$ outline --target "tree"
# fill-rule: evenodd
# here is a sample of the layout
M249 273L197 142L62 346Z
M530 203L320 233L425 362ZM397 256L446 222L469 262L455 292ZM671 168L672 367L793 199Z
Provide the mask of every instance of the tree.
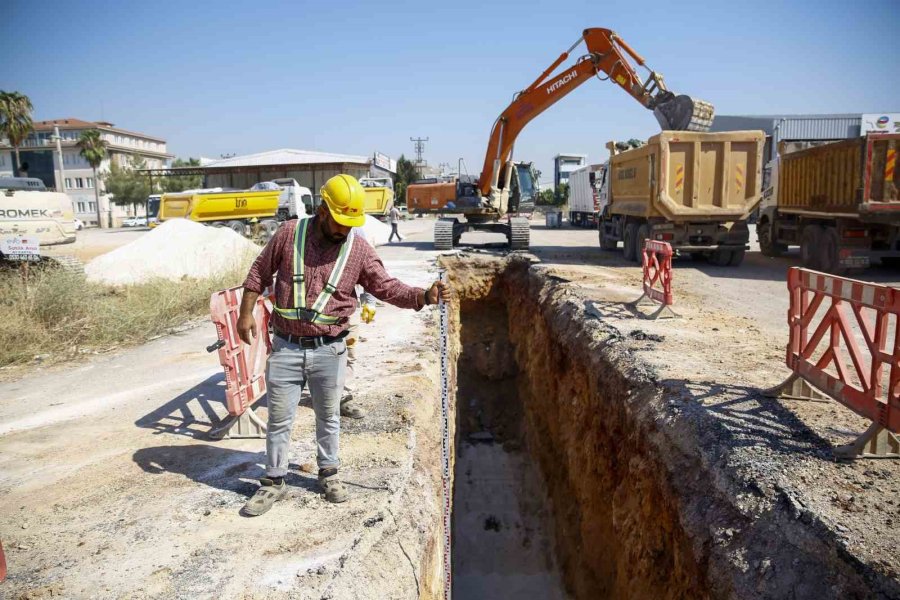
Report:
M397 170L395 180L395 196L399 204L406 205L406 190L409 184L419 179L419 175L413 163L407 159L401 154L397 161Z
M99 198L99 188L98 169L107 155L107 145L106 141L102 139L100 130L94 129L82 131L82 132L76 145L79 149L80 156L86 160L92 168L93 172L95 199L97 219L97 226L101 227L101 212ZM112 227L111 210L108 221L108 226Z
M146 164L141 158L129 157L128 165L122 166L118 165L115 161L111 161L110 170L104 177L107 193L111 194L113 203L121 205L144 205L146 215L146 203L151 192L148 178L145 174L137 172L137 170L146 168Z
M33 123L32 119L33 105L28 97L18 92L7 92L0 89L0 135L5 136L14 148L15 154L16 170L18 171L21 167L19 147L33 130Z
M162 179L161 186L161 190L165 193L175 193L190 189L196 189L202 186L203 175L192 175L190 176L167 177ZM187 160L181 159L176 159L172 165L173 168L182 167L200 167L200 162L199 158L188 158Z

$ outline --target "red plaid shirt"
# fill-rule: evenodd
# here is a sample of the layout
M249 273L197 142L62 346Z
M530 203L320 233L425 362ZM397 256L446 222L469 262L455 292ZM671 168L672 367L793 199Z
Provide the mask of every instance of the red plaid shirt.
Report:
M337 335L347 327L347 321L358 306L354 288L357 283L377 298L401 308L420 310L424 306L422 302L423 290L405 284L388 274L372 246L364 239L354 237L347 264L335 292L325 307L324 314L345 319L334 325L324 325L289 319L273 314L273 324L278 331L299 336ZM277 275L275 289L277 305L283 308L295 308L293 294L293 259L294 233L299 220L291 220L281 226L252 265L243 286L247 290L259 293L272 285L273 276ZM325 286L337 260L341 245L331 243L322 236L315 217L309 224L305 252L306 307L311 307Z

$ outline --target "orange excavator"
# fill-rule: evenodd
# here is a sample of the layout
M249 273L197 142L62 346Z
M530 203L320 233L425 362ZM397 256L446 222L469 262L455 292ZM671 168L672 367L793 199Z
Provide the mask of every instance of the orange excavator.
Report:
M515 95L514 99L494 123L480 177L477 181L467 181L460 175L450 182L428 181L411 184L406 192L409 213L453 214L453 218L443 218L436 222L434 233L435 249L449 249L458 244L462 234L469 230L484 230L505 233L510 249L527 249L529 245L529 220L518 215L523 208L533 203L538 190L531 164L512 162L513 146L518 135L528 122L592 77L618 85L645 107L653 111L663 130L708 131L712 123L714 110L711 104L683 95L676 95L667 88L661 75L647 67L643 58L610 29L590 28L566 51L561 54L530 86ZM569 56L583 40L588 50L572 66L551 75ZM650 73L644 81L640 78L632 60Z

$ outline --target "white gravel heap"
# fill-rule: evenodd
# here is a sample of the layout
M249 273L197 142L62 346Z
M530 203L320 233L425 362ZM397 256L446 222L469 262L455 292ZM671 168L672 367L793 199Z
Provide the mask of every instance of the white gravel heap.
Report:
M387 244L391 231L390 225L383 223L371 215L366 215L366 223L359 229L362 229L367 241L373 246L378 246Z
M88 280L111 285L123 285L141 283L156 278L179 280L183 278L203 278L217 275L246 264L247 258L256 256L262 250L249 240L229 229L207 226L185 219L175 219L164 222L136 240L92 260L85 269Z

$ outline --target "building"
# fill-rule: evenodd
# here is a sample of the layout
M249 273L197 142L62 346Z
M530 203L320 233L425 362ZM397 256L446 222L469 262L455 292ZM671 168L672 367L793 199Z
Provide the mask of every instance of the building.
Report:
M717 132L752 130L763 130L766 135L763 160L764 165L776 156L780 142L801 147L814 143L834 141L861 136L863 118L862 114L812 114L807 115L716 115L710 131Z
M553 158L554 170L554 189L558 189L559 185L568 183L571 172L586 165L587 159L587 155L583 154L558 154Z
M205 162L198 170L204 174L204 187L211 188L217 187L239 189L247 189L258 182L281 178L293 178L302 186L309 188L318 202L319 189L332 176L343 173L359 178L369 175L390 176L396 172L396 162L378 152L371 157L285 148L281 149Z
M87 225L97 225L94 187L99 185L102 222L101 226L107 227L110 222L117 227L133 208L113 204L105 193L103 181L95 182L92 168L80 155L76 143L84 130L97 129L107 144L108 158L99 166L98 175L109 172L111 161L120 166L127 166L132 158L142 159L148 168L163 168L174 157L166 151L166 141L159 138L118 128L111 123L103 121L93 122L71 118L34 122L34 132L25 140L19 151L22 163L28 164L27 176L41 178L48 188L65 191L72 199L76 215ZM14 163L15 155L8 140L0 139L0 175L17 176L21 174ZM60 164L53 135L55 130L59 132L62 152L62 170L65 174L60 176Z

